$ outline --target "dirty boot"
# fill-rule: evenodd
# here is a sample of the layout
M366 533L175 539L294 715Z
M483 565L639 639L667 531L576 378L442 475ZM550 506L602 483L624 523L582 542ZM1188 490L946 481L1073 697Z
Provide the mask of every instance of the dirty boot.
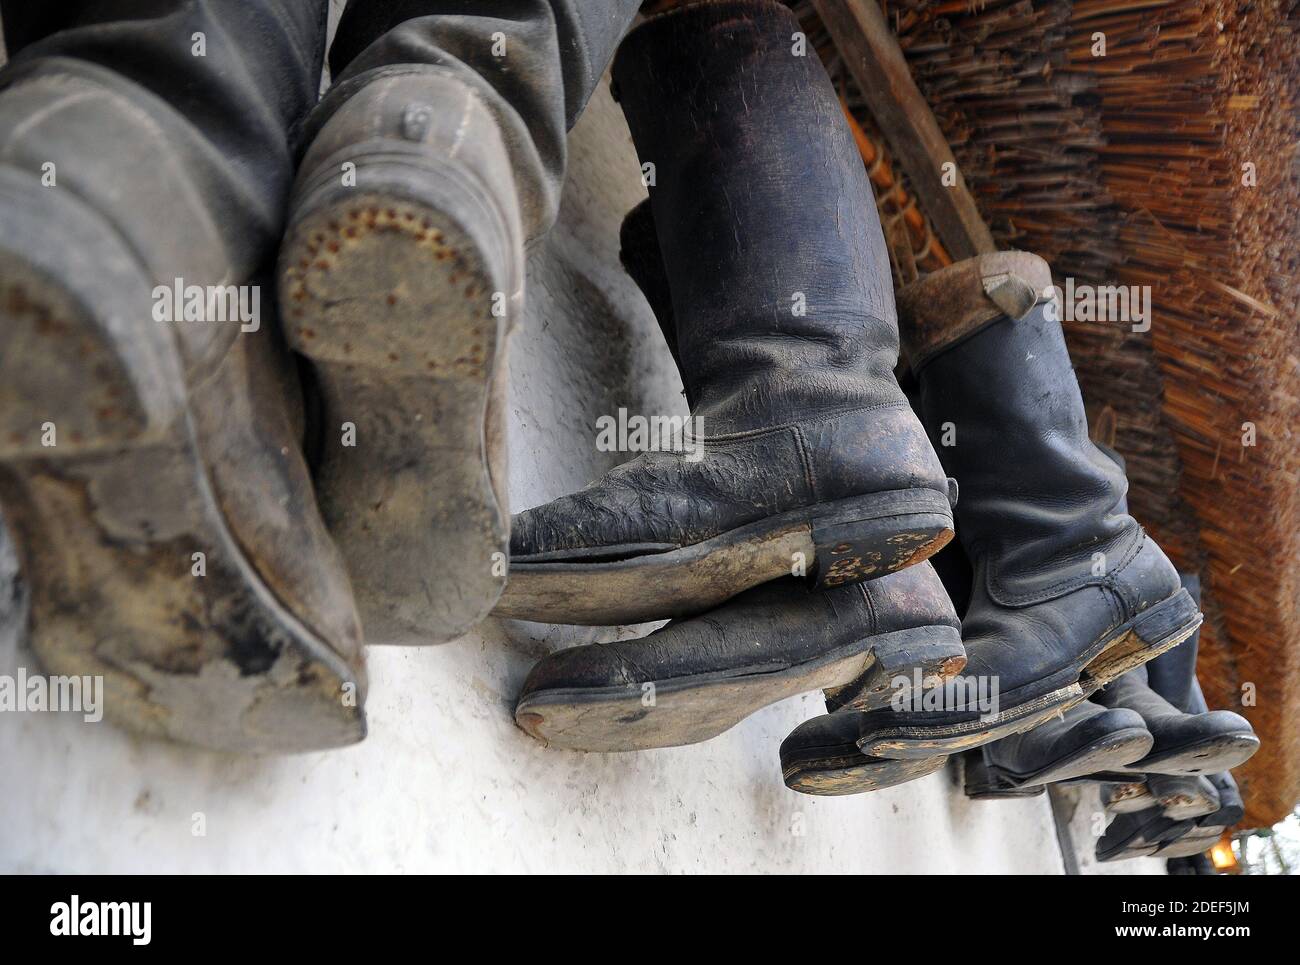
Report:
M506 338L523 309L524 243L541 235L555 218L565 166L564 132L583 107L637 6L630 0L592 6L569 0L516 0L488 10L466 0L434 0L422 5L353 0L344 13L330 57L336 83L306 123L308 148L300 166L280 262L280 292L289 340L313 363L324 412L316 481L326 521L348 560L367 633L373 643L439 643L461 636L489 612L505 585L509 534L506 463Z
M899 680L931 682L959 671L964 661L957 618L933 569L926 563L869 583L818 590L792 578L755 587L701 616L677 621L643 639L584 646L558 652L542 660L528 676L516 709L516 720L529 734L554 745L581 750L630 750L693 743L713 737L767 704L806 690L825 688L830 709L845 708L846 713L886 704ZM621 259L648 297L676 359L674 328L662 264L640 228L648 209L638 208L624 221ZM889 771L917 773L914 761L903 767L891 762ZM852 757L867 760L850 742Z
M1148 787L1144 778L1136 778L1126 782L1116 781L1100 781L1099 791L1102 804L1108 814L1132 813L1148 809L1155 806L1156 802Z
M496 612L505 616L560 623L617 624L700 613L755 585L789 575L796 563L820 586L835 586L883 575L926 559L952 536L949 482L893 375L898 346L887 254L867 179L829 79L815 57L790 57L790 35L800 27L790 10L770 0L739 0L683 7L652 18L627 36L614 63L615 86L647 176L659 248L666 263L682 374L703 432L691 437L692 452L646 452L581 490L515 517L510 584Z
M1176 841L1186 835L1196 825L1190 820L1176 820L1165 816L1157 806L1140 812L1119 814L1110 823L1096 845L1095 854L1097 860L1103 862L1153 855L1166 843Z
M714 737L768 704L809 690L829 690L847 708L862 710L887 704L899 678L910 682L914 675L927 680L953 672L963 660L958 623L932 569L927 564L869 583L821 590L791 578L754 588L699 617L675 621L643 638L570 648L545 658L530 672L515 710L516 721L531 735L555 746L591 751L637 750L694 743Z
M843 795L874 791L908 782L941 770L949 758L943 754L911 760L897 760L866 755L857 746L862 711L847 707L833 694L827 693L828 714L806 720L787 736L780 749L783 778L790 790L817 795ZM969 587L972 576L968 560L955 541L935 555L930 561L945 593L960 619L969 597ZM982 760L971 765L967 754L962 775L978 785L986 778L991 781ZM953 666L950 671L931 679L928 684L941 684L961 671L961 667Z
M961 755L963 790L966 797L973 800L1008 799L1039 796L1047 790L1043 784L1018 786L1005 782L993 774L988 763L988 749L990 745L965 752Z
M16 55L0 76L0 367L0 495L30 589L32 647L50 674L103 676L105 716L140 733L226 750L301 751L352 743L365 735L360 632L346 575L318 516L301 449L301 406L294 371L255 273L275 250L292 169L287 132L316 99L324 40L325 2L196 3L152 3L149 19L128 3L3 7L6 38ZM234 41L258 36L256 51Z
M1220 802L1216 788L1206 776L1149 774L1146 779L1147 786L1165 816L1177 820L1200 818L1218 810Z
M1161 856L1170 857L1192 856L1207 851L1223 838L1224 834L1242 820L1244 813L1242 798L1231 775L1226 773L1211 775L1210 779L1218 796L1219 804L1216 810L1195 819L1194 826L1180 839L1163 845L1158 852Z
M1082 401L1049 290L1050 273L1044 260L1022 252L1002 252L964 261L920 279L899 294L899 312L909 362L920 383L924 420L948 470L960 483L959 534L975 571L971 602L962 623L969 659L964 674L996 686L998 710L989 714L960 701L946 710L900 713L876 712L864 718L860 746L872 755L915 758L969 748L1030 728L1065 709L1123 673L1181 642L1199 626L1201 614L1163 553L1121 506L1127 484L1120 470L1089 441Z
M984 746L984 756L992 776L1012 787L1043 785L1065 781L1122 766L1143 757L1153 743L1140 715L1121 709L1107 709L1085 700L1055 718L1024 732L1012 735Z
M1244 818L1244 808L1243 799L1235 779L1227 771L1216 774L1211 774L1209 779L1214 786L1219 797L1219 809L1214 814L1206 816L1203 824L1220 824L1226 827L1236 826Z
M1103 706L1133 710L1141 715L1155 742L1149 754L1120 769L1136 773L1177 774L1206 774L1224 771L1243 763L1258 750L1259 741L1248 721L1236 713L1221 711L1193 714L1183 713L1147 686L1146 669L1139 667L1110 684L1092 698Z

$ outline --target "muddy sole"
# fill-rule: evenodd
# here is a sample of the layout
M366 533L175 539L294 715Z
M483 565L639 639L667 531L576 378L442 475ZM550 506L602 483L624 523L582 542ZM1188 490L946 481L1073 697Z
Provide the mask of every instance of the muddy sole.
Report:
M49 674L102 678L104 717L138 733L227 751L305 751L354 743L366 734L360 673L282 605L245 556L219 508L196 441L172 331L150 317L151 283L124 243L99 216L64 194L29 187L26 197L12 195L9 176L0 172L0 198L23 249L0 248L0 492L30 590L31 645ZM41 195L39 208L23 201Z
M807 750L782 758L782 779L788 788L799 793L821 796L837 796L863 793L900 785L939 772L947 762L945 755L922 760L896 760L867 757L853 743L841 747Z
M516 723L531 736L552 746L581 751L614 752L693 744L715 737L768 704L805 692L844 686L867 676L859 702L864 708L888 701L889 681L899 675L909 676L917 666L925 676L938 675L963 653L958 630L940 626L897 631L842 646L818 659L781 669L759 666L731 671L598 689L542 690L522 696L515 710Z
M1171 649L1195 632L1203 621L1200 611L1186 590L1180 590L1091 646L1079 660L1079 681L1020 702L989 716L950 724L875 727L859 741L859 747L870 756L916 759L973 749L1006 736L1028 730L1075 705L1118 676Z
M541 622L599 626L630 624L701 613L752 587L779 578L806 573L815 585L829 587L876 578L928 559L953 537L953 517L947 497L931 489L877 493L799 509L760 520L701 542L661 552L620 554L618 546L603 549L606 559L579 561L512 559L509 584L494 611L495 616Z
M318 186L297 207L308 212L291 226L281 252L280 289L286 334L292 346L313 363L323 399L323 444L315 476L323 515L348 564L369 642L414 644L444 642L459 637L488 614L505 584L509 534L509 510L495 486L489 448L491 401L504 380L508 303L515 284L499 266L510 264L504 216L470 177L449 168L439 174L414 173L389 161L361 162L359 184L393 184L392 189L342 189L331 184Z
M1110 814L1135 813L1156 806L1156 800L1144 783L1136 782L1131 784L1121 785L1123 790L1114 792L1111 798L1105 805L1106 812Z

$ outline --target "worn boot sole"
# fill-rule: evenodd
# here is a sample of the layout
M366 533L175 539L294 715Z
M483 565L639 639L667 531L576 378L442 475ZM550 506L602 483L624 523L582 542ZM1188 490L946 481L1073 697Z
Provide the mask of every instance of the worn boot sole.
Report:
M306 751L354 743L366 735L359 673L284 607L248 561L218 508L195 438L172 331L149 316L150 282L123 241L101 217L64 191L47 190L0 170L0 205L5 211L7 244L0 240L0 494L31 592L32 646L48 674L102 677L104 717L136 732L216 749L242 751ZM196 553L203 553L206 575L193 575Z
M1215 774L1233 769L1248 760L1259 748L1260 742L1255 733L1242 733L1218 735L1180 748L1172 749L1142 759L1118 770L1145 774L1188 775Z
M1217 792L1202 785L1202 778L1183 775L1157 775L1148 775L1147 785L1160 808L1166 817L1177 820L1200 818L1215 813L1221 807Z
M510 515L489 463L489 401L504 377L508 306L518 284L503 266L513 264L506 218L469 172L422 157L386 156L373 148L357 160L357 183L368 187L342 188L335 175L303 191L280 255L280 296L289 343L313 362L323 397L325 431L316 479L323 515L347 562L369 642L415 644L446 642L464 634L490 612L506 581ZM346 445L346 425L354 427L355 445Z
M1011 696L1012 706L993 714L952 724L877 727L876 722L867 722L871 729L860 738L859 747L870 756L910 758L914 759L961 752L1027 730L1076 705L1108 682L1179 644L1199 628L1203 616L1186 590L1180 591L1151 607L1087 649L1071 671L1059 673L1048 680L1025 685ZM1061 678L1076 675L1076 682L1053 687Z
M936 773L944 767L948 757L941 756L922 760L896 760L867 757L851 742L846 744L816 748L803 748L796 752L787 752L783 745L781 756L783 782L788 788L799 793L821 796L837 796L863 793L900 785Z
M921 666L924 677L944 674L955 659L965 658L958 630L950 627L936 626L890 632L845 645L817 659L774 670L770 663L705 675L659 680L644 684L593 689L540 690L523 696L516 707L515 720L529 735L550 745L585 751L628 751L692 744L717 736L763 707L787 697L814 690L841 687L867 677L856 706L878 706L888 702L890 681Z
M493 613L497 616L541 622L605 626L637 623L699 614L754 586L783 577L807 573L817 586L830 587L877 578L923 561L945 546L953 536L953 516L947 497L933 490L919 489L877 493L798 509L763 519L693 545L654 553L607 546L591 552L606 558L585 562L546 561L536 556L511 562L510 583Z
M1132 813L1156 806L1156 802L1145 782L1138 781L1133 783L1117 785L1116 790L1112 791L1111 798L1105 805L1105 810L1111 814Z
M1070 754L1064 755L1041 769L1027 774L1018 774L994 764L989 767L991 775L996 781L1013 787L1042 786L1081 777L1134 761L1146 753L1150 748L1152 741L1151 735L1145 728L1133 727L1112 732Z

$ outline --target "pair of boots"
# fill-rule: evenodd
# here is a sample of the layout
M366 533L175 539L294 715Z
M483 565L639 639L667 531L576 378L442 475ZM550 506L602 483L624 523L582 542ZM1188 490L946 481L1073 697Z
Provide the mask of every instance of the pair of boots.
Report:
M468 0L351 0L330 53L335 85L317 105L326 35L327 0L257 0L221 4L176 0L38 6L5 0L0 6L11 61L0 75L0 493L31 591L32 645L49 673L103 676L107 716L139 732L229 750L309 750L354 742L365 736L363 636L371 642L426 643L454 639L487 614L504 586L509 525L504 472L505 339L522 306L523 246L554 218L564 166L564 138L638 7L634 0L595 5L569 0L508 0L488 10ZM309 360L302 383L290 347Z
M1228 772L1192 779L1207 786L1203 788L1153 785L1154 798L1151 804L1139 810L1126 810L1117 812L1096 846L1096 855L1099 861L1111 861L1143 856L1182 857L1204 853L1220 840L1226 831L1240 822L1244 814L1243 802L1235 781Z
M772 700L812 687L827 689L829 715L801 726L782 747L787 784L817 794L869 789L873 767L908 775L943 765L943 756L1040 724L1194 632L1201 615L1162 553L1123 509L1124 474L1089 442L1082 401L1050 299L1050 273L1041 258L1014 252L977 257L929 276L899 293L897 327L885 248L869 188L828 79L816 61L791 52L795 19L778 4L751 1L685 7L652 19L628 36L614 63L615 85L644 167L655 171L648 206L624 226L624 259L659 317L678 361L693 414L704 421L703 460L665 452L639 456L581 491L515 517L510 581L498 614L561 623L623 623L671 617L675 622L643 639L576 648L546 657L528 677L515 714L520 725L539 739L582 750L636 749L704 740ZM962 704L937 709L888 707L917 679L924 688L963 669L999 697L995 714ZM948 541L954 525L974 566L961 623L926 559ZM894 377L900 333L922 396L918 420Z
M1212 783L1201 775L1224 773L1248 759L1260 744L1248 721L1232 711L1208 711L1195 674L1199 631L1183 643L1126 674L1062 716L1035 729L982 747L979 762L966 761L967 791L973 797L990 797L1080 779L1102 782L1102 802L1117 813L1144 809L1158 798L1169 818L1198 817L1219 807ZM1199 580L1184 576L1182 584L1199 600ZM1125 777L1129 774L1146 775L1145 782Z

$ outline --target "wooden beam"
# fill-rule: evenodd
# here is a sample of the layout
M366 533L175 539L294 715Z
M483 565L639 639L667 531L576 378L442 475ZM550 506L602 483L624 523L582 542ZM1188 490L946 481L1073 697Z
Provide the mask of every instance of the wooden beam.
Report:
M813 0L814 6L831 35L902 171L907 175L944 245L955 258L961 259L997 250L994 241L976 206L931 109L916 86L902 52L875 0ZM956 184L943 185L944 164L951 162Z

